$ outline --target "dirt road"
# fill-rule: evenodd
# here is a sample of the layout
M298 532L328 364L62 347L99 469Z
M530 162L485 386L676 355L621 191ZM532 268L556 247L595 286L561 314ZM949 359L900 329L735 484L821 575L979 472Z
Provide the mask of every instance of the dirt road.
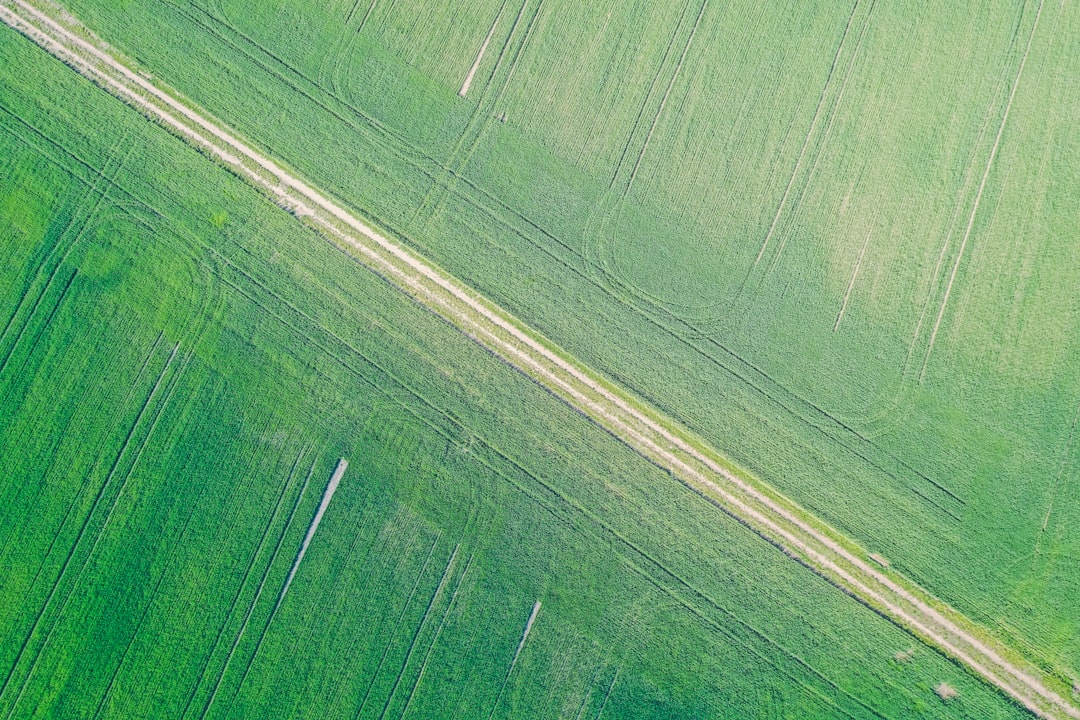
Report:
M211 156L328 239L352 253L358 260L607 430L643 456L671 470L675 477L808 567L930 645L957 660L1040 717L1080 719L1080 710L1048 686L1039 670L952 609L894 573L870 565L865 551L772 489L729 465L700 438L587 368L467 286L361 221L358 217L246 143L173 92L147 80L96 37L57 7L17 0L0 0L0 18L86 77Z

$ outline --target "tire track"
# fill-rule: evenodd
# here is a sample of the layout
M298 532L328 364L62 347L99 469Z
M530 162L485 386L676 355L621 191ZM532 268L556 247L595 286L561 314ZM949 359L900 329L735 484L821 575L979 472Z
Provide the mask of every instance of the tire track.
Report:
M443 594L449 580L453 576L455 563L461 546L457 544L454 548L441 576L440 580L432 596L427 605L418 625L412 635L409 646L399 671L381 710L378 720L384 720L411 662L421 636L428 624L432 611L438 603Z
M842 712L834 701L792 669L754 647L751 643L758 641L774 648L797 667L851 702L860 702L776 641L691 584L652 555L572 499L560 492L499 449L480 438L480 444L497 459L533 482L541 492L525 486L478 453L474 457L481 465L541 506L561 523L574 526L605 543L613 543L626 551L621 559L625 566L707 625L712 630L796 683L807 693ZM319 326L316 320L300 313L306 327L317 327L352 354L385 375L414 401L421 403L448 425L458 427L461 422L439 408L433 401L340 337ZM234 289L284 326L295 330L296 323L287 320L240 288L230 284ZM444 427L411 409L410 415L451 444L454 440ZM717 622L677 592L676 586L723 615L724 623ZM352 367L329 346L319 346L345 368L365 380L363 373ZM385 384L366 380L373 390L385 394L388 400L398 402L399 398L389 393ZM248 278L248 280L297 313L285 300ZM409 346L408 339L385 329L398 342ZM731 623L740 627L745 631L738 634L731 631ZM581 524L575 517L580 517L586 524ZM566 512L569 507L577 516ZM875 712L864 705L866 711Z
M462 98L466 97L470 86L475 75L486 53L487 48L494 34L506 4L504 0L497 13L488 33L483 41L475 60L464 80L458 94Z
M455 608L458 594L470 570L474 556L470 555L462 572L458 579L446 609L425 654L417 675L412 684L404 706L399 715L399 720L404 720L412 704L418 688L424 677L428 664L441 636L447 621Z
M822 133L815 152L813 161L793 203L792 223L796 224L802 209L803 200L814 180L824 149L828 142L840 107L843 101L847 86L855 68L875 9L876 0L871 0L857 40L835 98L830 104L828 121ZM791 234L785 234L779 243L767 270L771 274L778 264Z
M146 431L138 441L136 436L162 384L176 357L180 345L177 341L138 413L104 481L101 486L45 602L0 692L0 697L13 686L9 684L28 646L41 625L41 621L58 593L62 596L59 606L53 613L43 637L33 653L33 657L5 718L12 719L36 671L40 660L49 646L69 604L76 592L103 537L109 528L113 515L144 448L148 443L165 407L171 399L186 366L184 361L170 380L163 399L150 411L153 416ZM83 554L71 580L64 586L73 562L92 522L99 515L98 510L103 500L108 504L100 525L96 530L90 530L93 534L89 550ZM134 458L122 472L121 468L133 440L137 445ZM121 471L123 475L116 490L112 492L113 481Z
M260 553L271 527L269 522L264 528L251 561L247 565L224 613L209 649L195 678L194 684L187 694L187 700L182 711L179 716L180 720L185 720L207 677L212 662L222 642L225 632L234 613L254 568L256 556ZM273 418L266 420L262 428L262 433L268 432L273 426ZM283 496L288 487L286 483L281 492ZM239 488L242 483L235 483L234 487Z
M919 385L923 381L929 361L948 303L975 221L994 161L997 155L1010 112L1032 45L1042 12L1044 0L1039 0L1035 16L1017 72L1013 80L1010 92L979 186L949 278L930 337L929 342L919 375Z
M465 170L491 125L495 120L496 112L504 98L516 71L518 63L528 46L537 22L543 11L545 0L539 0L532 12L527 14L531 0L524 0L516 15L492 68L481 91L481 95L463 131L440 172L414 212L414 221L421 222L432 220L455 189ZM492 27L493 33L508 3L504 2Z
M521 653L527 641L542 605L539 599L535 601L514 654L511 662L505 674L501 683L499 692L488 716L486 720L492 720L498 708L511 675L512 674Z
M810 127L804 138L800 152L765 238L755 259L752 267L756 267L761 260L772 238L806 154L825 105L829 89L836 71L861 0L856 0L846 24L819 98Z
M430 548L407 598L397 618L377 664L372 674L367 688L358 708L353 716L354 720L359 718L366 706L388 656L393 648L394 640L403 627L405 616L410 607L418 589L425 575L432 556L442 535L437 535Z
M84 196L92 199L89 211L82 217L77 209L72 219L61 233L54 247L50 249L36 275L31 281L0 335L0 347L2 347L12 326L34 286L38 284L42 272L51 261L51 267L28 312L22 320L20 328L0 361L0 376L4 373L9 361L22 340L24 334L31 325L42 301L51 289L57 274L74 250L82 244L83 238L105 203L109 189L131 152L130 146L126 152L118 152L106 159L101 169L94 169L95 174ZM38 329L38 337L43 333L62 302L75 276L76 269L63 289L50 314L50 318ZM19 116L0 106L3 110L27 127L32 127ZM117 144L124 144L126 136Z
M841 307L833 327L833 333L837 331L840 324L846 311L850 297L860 271L863 259L873 233L873 229L867 232L863 244L857 257L855 265L842 301Z
M353 34L358 35L365 27L375 8L377 0L372 0L368 8Z
M154 606L160 588L167 577L169 577L172 564L182 545L192 521L195 517L201 500L207 491L204 484L197 491L197 499L191 505L175 541L171 542L165 557L162 571L150 591L148 597L121 655L99 700L91 719L96 720L101 716L113 694L117 680L146 620Z
M599 201L590 213L582 239L581 257L585 261L588 281L607 290L624 286L631 294L646 295L635 285L618 280L619 272L615 266L611 241L646 152L686 60L708 4L708 0L686 0L682 6L638 110L631 124L608 184ZM698 10L693 10L696 1Z
M623 170L627 157L631 151L637 131L641 124L663 74L664 69L673 50L681 28L689 10L690 4L689 0L683 6L677 22L659 63L650 83L644 99L635 117L611 177L608 188L609 193L614 191Z
M647 151L653 135L662 116L672 91L678 79L708 4L707 0L702 2L694 23L685 42L681 53L652 121L643 143L622 193L622 198L626 197L633 185L643 159Z
M240 626L215 682L214 686L200 714L200 718L205 718L216 699L229 667L249 625L250 620L262 594L284 540L287 534L297 507L302 499L312 473L309 471L288 517L282 528L277 542L264 569L255 593L245 612ZM270 534L271 528L276 524L280 510L291 486L300 462L308 448L303 448L294 461L265 528L251 560L251 567L257 564Z

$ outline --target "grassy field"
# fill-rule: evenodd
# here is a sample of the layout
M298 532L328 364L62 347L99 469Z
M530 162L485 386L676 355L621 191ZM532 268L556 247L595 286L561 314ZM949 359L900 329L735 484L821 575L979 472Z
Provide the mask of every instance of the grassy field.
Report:
M4 230L0 354L4 483L4 578L0 596L4 717L488 717L1012 717L1017 708L928 650L895 661L914 641L778 552L354 264L243 185L4 29L0 43L0 221ZM199 3L73 1L70 9L147 69L610 376L615 377L1034 659L1066 672L1080 668L1076 448L1075 287L1078 147L1067 123L1080 105L1074 7L1033 3L994 13L975 7L907 11L867 2L818 8L658 4L477 3L466 9L417 3ZM280 608L277 599L336 461L344 455L351 466ZM457 95L489 32L492 37L465 99ZM946 706L931 691L943 680L962 692Z
M5 178L0 213L4 253L0 382L4 520L0 524L5 572L0 589L0 712L5 718L382 717L1021 717L1023 712L958 667L925 648L898 662L913 642L907 635L795 563L356 264L231 176L4 28L0 35L0 146ZM287 593L286 580L339 456L351 461ZM941 681L961 690L961 698L945 705L932 692Z
M896 567L1039 661L1075 675L1080 664L1076 508L1076 355L1075 258L1077 139L1067 125L1080 103L1074 6L1034 1L994 10L963 3L932 11L862 2L821 6L612 3L575 9L555 0L459 7L414 3L274 3L253 12L243 3L102 2L75 0L70 7L94 29L169 83L544 332L586 362L623 382L825 519L888 556ZM457 94L489 31L492 39L466 98Z

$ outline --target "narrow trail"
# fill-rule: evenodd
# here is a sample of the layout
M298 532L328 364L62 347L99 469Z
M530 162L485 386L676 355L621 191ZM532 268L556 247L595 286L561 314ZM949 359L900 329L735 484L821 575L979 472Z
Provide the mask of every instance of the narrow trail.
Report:
M915 636L960 663L1041 718L1080 718L1080 709L1049 687L1042 672L956 611L893 572L873 567L867 560L867 552L771 488L736 469L683 426L641 402L628 391L599 376L478 293L397 242L377 232L352 213L240 139L172 92L148 81L96 37L51 6L47 12L25 0L0 0L0 19L101 87L212 157L376 273L626 444L799 562Z

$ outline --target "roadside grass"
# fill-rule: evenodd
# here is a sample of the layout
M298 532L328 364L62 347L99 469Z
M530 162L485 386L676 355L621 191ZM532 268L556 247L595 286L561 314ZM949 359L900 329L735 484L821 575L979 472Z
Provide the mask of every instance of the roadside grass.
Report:
M479 4L467 23L451 5L378 4L359 33L344 7L294 1L275 17L147 0L119 12L107 3L79 0L71 8L98 32L195 101L548 336L588 365L616 379L775 487L1037 661L1069 674L1080 664L1074 603L1078 574L1061 563L1076 541L1056 496L1077 492L1060 468L1074 463L1073 425L1079 398L1071 295L1059 291L1074 284L1075 140L1065 129L1078 104L1073 6L1032 2L1005 11L965 5L916 12L865 2L803 14L747 2L724 14L706 8L679 72L675 72L696 6L623 3L593 13L552 2L511 7L537 19L529 32L497 31L489 55L503 42L516 63L491 67L465 100L456 95L497 8ZM789 43L792 27L804 28L814 47ZM628 181L625 199L610 193L613 178ZM549 69L563 67L559 93ZM980 179L988 172L986 190L976 209Z
M0 227L14 262L5 265L2 306L13 319L0 347L10 360L0 373L4 444L0 543L9 572L0 581L3 716L123 717L142 716L382 715L534 717L537 707L556 715L652 716L743 712L748 708L815 716L941 717L932 689L943 681L961 693L944 717L1023 717L1022 711L942 657L926 651L900 669L890 658L911 643L908 635L793 562L377 278L222 170L5 29L0 32L0 143L6 168ZM270 589L282 589L339 456L350 466L278 612ZM536 600L544 602L512 674L506 676Z

